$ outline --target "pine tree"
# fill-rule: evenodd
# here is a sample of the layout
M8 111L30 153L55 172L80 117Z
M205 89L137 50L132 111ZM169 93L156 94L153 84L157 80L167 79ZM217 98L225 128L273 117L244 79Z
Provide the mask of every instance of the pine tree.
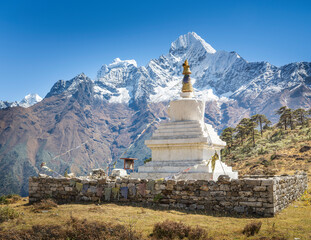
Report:
M253 122L250 118L249 124L249 128L252 134L253 147L254 145L255 147L255 134L256 130L255 129L258 125L254 120Z
M255 114L257 115L253 115L251 118L252 121L257 123L257 125L258 123L260 128L261 138L263 135L263 124L268 125L271 123L267 118L265 115L261 114Z
M294 129L293 114L292 110L286 106L282 106L279 110L278 109L276 113L280 115L280 118L278 124L280 126L284 126L284 129L287 130L287 126L289 125L292 131Z
M252 131L252 123L250 119L248 118L243 118L239 123L236 128L236 137L240 138L241 140L241 144L243 145L245 139Z
M295 119L299 125L304 126L307 120L307 117L308 113L305 109L299 108L293 111L293 115Z
M233 141L233 137L235 130L234 128L230 127L226 128L222 131L220 138L224 141L226 142L228 151L230 154L230 150L232 146Z

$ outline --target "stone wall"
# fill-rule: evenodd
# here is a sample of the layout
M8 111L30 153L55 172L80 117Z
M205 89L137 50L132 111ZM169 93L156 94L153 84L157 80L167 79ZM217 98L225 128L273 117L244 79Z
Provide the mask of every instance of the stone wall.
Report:
M268 217L273 215L284 208L291 202L296 199L304 192L307 187L307 177L304 173L292 176L258 177L249 177L241 179L229 180L222 178L217 181L193 180L184 180L180 181L170 180L158 180L122 179L101 179L59 178L45 178L33 177L29 179L29 201L32 203L45 198L54 198L58 203L81 202L120 202L132 204L133 203L148 206L156 206L175 209L190 210L215 211L227 213L233 213L254 215L258 215Z

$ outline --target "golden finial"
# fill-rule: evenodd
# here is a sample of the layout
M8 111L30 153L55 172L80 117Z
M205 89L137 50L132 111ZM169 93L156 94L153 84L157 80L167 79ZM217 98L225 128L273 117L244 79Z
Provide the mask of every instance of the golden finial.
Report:
M191 74L190 67L188 63L188 60L186 59L183 65L184 71L183 69L183 74L186 75L190 75Z
M188 60L186 59L183 65L184 70L183 71L184 76L182 84L183 82L182 91L183 93L188 92L193 92L193 88L191 83L190 74L191 74L190 67L188 63Z

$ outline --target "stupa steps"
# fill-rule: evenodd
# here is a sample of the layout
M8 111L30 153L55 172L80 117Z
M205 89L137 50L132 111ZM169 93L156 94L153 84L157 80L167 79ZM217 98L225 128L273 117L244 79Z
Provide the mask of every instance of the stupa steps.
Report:
M202 165L192 166L194 165L174 166L147 166L147 165L139 167L139 172L142 173L156 172L157 173L170 173L174 174L187 170L187 172L212 172L211 166L210 165L208 166L205 164L200 164ZM231 172L232 170L232 168L225 165L224 165L222 170L220 171L224 174L227 172ZM191 168L188 170L186 169Z
M186 160L188 161L182 160L166 161L162 161L163 160L159 161L151 161L142 166L144 166L148 165L149 166L157 166L168 165L172 164L178 166L193 166L199 164L204 164L207 162L204 160L190 160L192 161Z
M178 121L166 122L161 124L161 127L167 127L169 128L173 126L184 127L184 126L187 127L192 126L196 127L200 127L202 125L197 121L187 120L189 121Z
M179 179L183 179L184 180L189 179L191 180L196 179L207 180L211 180L214 178L216 178L217 179L220 174L214 173L216 174L209 173L205 173L203 176L202 173L191 173L185 172L180 175L179 174ZM136 174L138 173L132 173L131 176L132 178L151 179L159 179L169 177L167 176L173 176L173 174L169 174L166 172L162 173L142 173Z
M203 136L203 131L181 131L183 132L179 131L181 132L155 132L153 136L155 137L162 136L173 136L171 137L178 136L190 136L188 135L197 136Z
M210 161L206 160L186 161L182 161L178 160L180 161L151 161L144 165L139 167L139 170L142 171L150 169L154 169L154 170L162 172L167 170L171 172L172 171L176 171L178 172L186 169L190 167L194 168L203 170L203 168L207 169L211 172L211 165ZM214 164L218 167L225 170L226 171L232 171L232 167L227 166L225 163L221 163L219 160Z
M182 127L176 128L162 128L161 126L156 130L154 131L157 133L167 133L184 132L202 132L202 128L198 127L180 128Z
M205 137L201 134L191 135L162 135L162 134L160 135L154 134L151 138L150 140L162 140L171 139L175 140L182 139L202 139L200 138Z

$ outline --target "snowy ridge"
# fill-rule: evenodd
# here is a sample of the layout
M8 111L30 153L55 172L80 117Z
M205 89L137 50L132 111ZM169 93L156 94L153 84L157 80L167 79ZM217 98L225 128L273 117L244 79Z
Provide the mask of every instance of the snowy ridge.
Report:
M158 59L152 59L146 66L139 67L135 60L122 60L117 58L110 64L101 66L97 74L97 78L93 81L83 74L81 74L74 78L68 81L59 80L53 87L47 97L63 93L67 93L69 97L77 90L77 86L83 81L92 82L94 97L103 101L128 104L135 103L139 105L142 102L155 102L168 101L177 98L181 87L182 73L182 64L186 58L188 59L192 73L191 77L195 92L196 97L208 101L216 101L219 106L223 103L233 100L237 100L241 102L246 106L250 106L259 99L264 100L287 89L290 90L304 85L303 91L310 91L311 81L311 63L293 63L280 67L274 66L267 62L248 62L235 52L217 51L200 37L196 33L192 32L181 36L171 44L168 54L160 56ZM309 96L309 92L304 95Z
M43 100L42 99L38 94L29 94L25 96L23 100L19 102L19 106L26 108L31 106Z
M0 99L0 109L8 108L12 107L16 107L18 106L26 108L30 107L35 104L43 100L42 99L38 94L27 94L20 102L14 101L16 102L12 102L2 101Z

